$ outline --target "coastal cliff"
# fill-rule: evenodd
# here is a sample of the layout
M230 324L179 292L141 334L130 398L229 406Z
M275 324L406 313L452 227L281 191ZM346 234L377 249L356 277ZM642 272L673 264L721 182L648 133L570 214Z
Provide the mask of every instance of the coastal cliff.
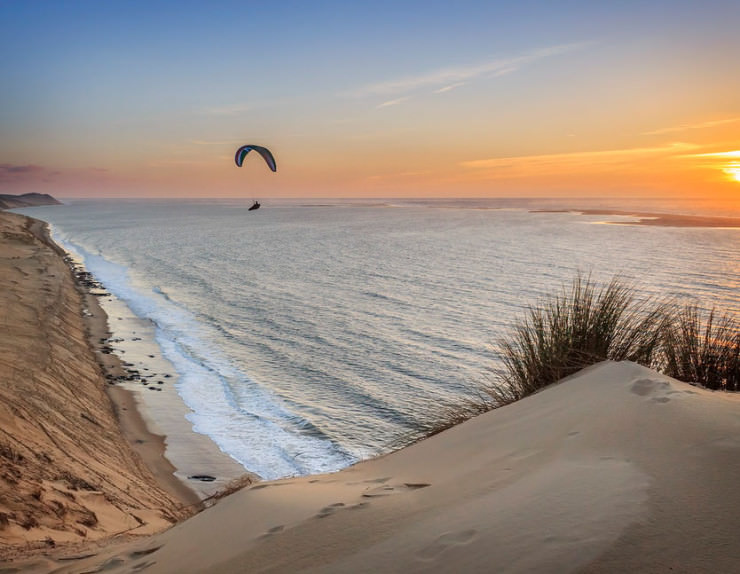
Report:
M30 193L20 195L0 194L0 210L18 208L49 205L61 205L61 203L50 195L48 194Z
M87 306L60 249L50 241L43 222L12 213L0 213L0 404L0 560L35 549L106 538L119 533L150 534L168 527L186 514L176 497L163 490L120 432L118 419L106 389L106 379L89 340L89 331L83 316Z

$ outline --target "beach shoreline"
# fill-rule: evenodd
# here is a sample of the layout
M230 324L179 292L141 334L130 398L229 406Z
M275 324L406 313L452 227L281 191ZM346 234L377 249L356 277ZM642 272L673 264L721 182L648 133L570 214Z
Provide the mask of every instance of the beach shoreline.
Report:
M54 243L44 222L18 214L0 211L0 252L3 334L0 340L0 376L3 382L0 399L0 451L4 465L0 487L0 560L124 536L148 535L170 527L201 508L201 497L173 474L175 469L164 455L165 437L150 432L131 392L109 382L124 374L123 362L115 354L103 352L109 329L107 319L94 294L79 279L64 250Z
M108 352L103 341L107 341L111 335L108 318L98 301L98 297L83 285L76 282L88 312L84 316L88 329L90 345L104 370L105 377L109 384L106 389L113 406L122 434L152 472L161 486L181 501L184 506L197 507L201 499L196 492L175 476L176 468L166 457L165 436L152 432L143 417L135 396L132 391L113 383L116 379L125 377L127 373L122 360L116 353Z
M86 303L83 315L90 328L90 344L104 369L110 395L121 414L121 430L132 446L161 478L170 490L192 505L220 496L222 492L261 479L223 451L206 435L195 431L188 417L191 411L177 389L181 375L165 354L156 337L157 326L150 319L137 316L125 301L114 294L84 267L84 258L77 253L76 246L59 242Z
M112 404L121 432L132 448L141 458L154 475L161 487L175 497L186 507L196 508L201 500L196 491L189 487L175 476L176 468L165 456L165 444L166 436L152 432L143 417L135 396L131 391L113 383L117 379L125 377L127 373L121 357L113 352L105 352L108 348L105 342L111 338L111 331L109 319L99 302L99 296L75 274L80 270L71 266L71 271L75 279L75 284L84 304L82 316L87 328L89 344L103 371L103 375L109 384L105 387ZM40 240L56 251L59 256L70 264L69 256L51 237L48 226L45 222L31 218L32 222L30 228Z

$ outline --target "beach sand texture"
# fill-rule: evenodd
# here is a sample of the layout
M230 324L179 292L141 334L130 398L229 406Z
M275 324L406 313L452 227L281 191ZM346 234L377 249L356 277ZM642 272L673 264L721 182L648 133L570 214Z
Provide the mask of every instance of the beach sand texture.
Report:
M171 529L146 540L100 548L73 561L49 557L26 563L27 571L84 572L298 572L736 572L740 559L736 538L740 522L737 473L740 469L740 397L695 388L631 363L604 362L517 403L483 415L395 453L335 473L261 483L235 493Z
M108 394L104 376L88 336L103 336L106 322L92 300L85 302L59 249L48 238L44 223L12 213L0 214L0 557L7 557L34 547L95 540L119 533L148 534L162 530L187 514L182 508L183 502L160 486L123 437ZM87 315L98 315L100 331L93 335L83 319L83 304ZM136 414L132 404L122 402L121 415ZM142 432L141 442L156 440Z
M215 505L159 534L76 549L53 549L4 565L25 572L211 572L215 573L276 572L739 572L740 550L735 537L740 529L740 396L695 388L629 362L605 362L587 369L526 399L480 416L399 451L334 473L259 483L229 495ZM146 480L146 472L121 444L79 317L79 302L61 258L27 235L27 220L16 218L3 239L3 334L12 326L14 337L3 336L0 356L4 376L13 384L3 384L2 415L3 440L25 457L4 468L2 504L12 501L19 514L35 512L40 524L61 525L65 520L97 537L108 534L134 516L147 517L149 530L156 530L177 516L173 500ZM89 528L72 520L92 505L73 512L71 504L92 504L92 498L107 505L105 511L94 507L100 526ZM102 494L73 485L59 475L60 469L97 486L118 485ZM0 530L3 542L14 543L29 532L14 523ZM92 381L84 395L69 388L82 380ZM69 505L63 516L57 516L53 499Z

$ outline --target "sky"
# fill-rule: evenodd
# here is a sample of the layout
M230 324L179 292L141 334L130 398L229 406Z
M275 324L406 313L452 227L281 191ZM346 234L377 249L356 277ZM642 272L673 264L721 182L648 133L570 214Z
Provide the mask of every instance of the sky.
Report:
M66 197L698 197L735 201L740 197L740 1L467 1L251 1L74 1L0 0L0 193L41 192ZM276 156L278 171L273 174L255 153L239 168L234 165L234 150L243 143L267 146Z

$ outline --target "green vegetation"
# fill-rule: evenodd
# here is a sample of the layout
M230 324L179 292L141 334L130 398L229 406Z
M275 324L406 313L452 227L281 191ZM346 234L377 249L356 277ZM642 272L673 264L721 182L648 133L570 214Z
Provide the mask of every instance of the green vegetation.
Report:
M715 389L740 390L740 331L736 322L726 315L717 320L713 310L705 318L695 305L679 309L669 301L639 301L636 297L636 289L615 277L605 288L598 289L591 280L579 274L570 288L538 305L530 308L524 318L516 325L512 337L499 339L496 349L502 365L487 388L494 405L499 406L518 400L586 367L604 360L629 360L659 370L677 379Z

